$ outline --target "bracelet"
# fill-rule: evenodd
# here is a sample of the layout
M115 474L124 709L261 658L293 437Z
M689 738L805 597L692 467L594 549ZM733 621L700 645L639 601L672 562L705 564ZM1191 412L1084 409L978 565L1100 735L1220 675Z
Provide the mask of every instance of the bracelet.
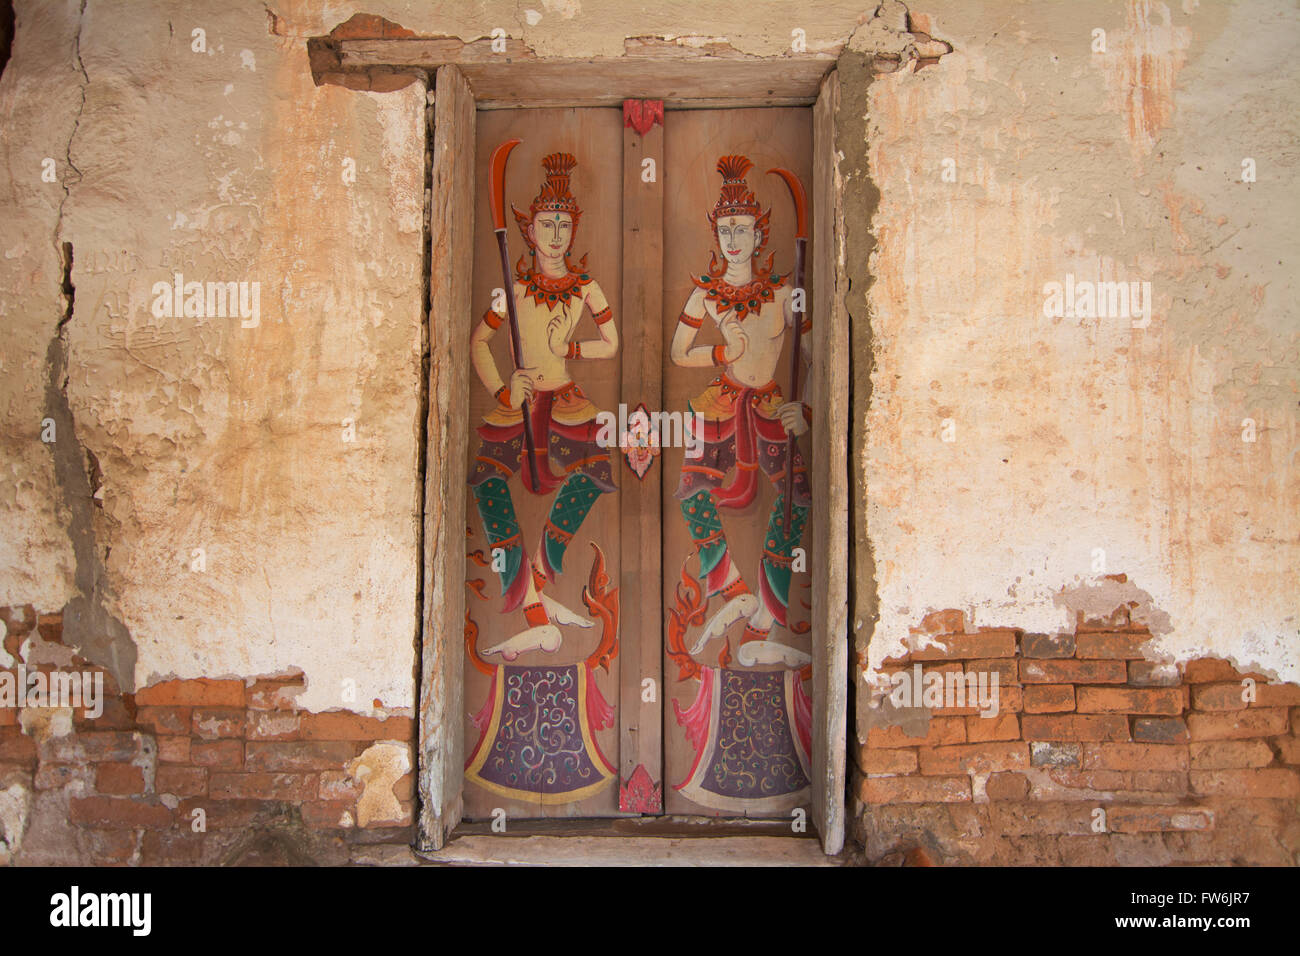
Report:
M727 364L725 358L725 345L715 345L712 350L712 364L715 366L722 366Z
M703 321L702 317L699 318L691 316L684 312L679 315L679 322L695 329L701 328Z
M504 385L496 391L495 396L499 404L509 407L509 387Z
M571 359L581 359L581 343L575 341L569 343L568 349L566 354L566 358Z

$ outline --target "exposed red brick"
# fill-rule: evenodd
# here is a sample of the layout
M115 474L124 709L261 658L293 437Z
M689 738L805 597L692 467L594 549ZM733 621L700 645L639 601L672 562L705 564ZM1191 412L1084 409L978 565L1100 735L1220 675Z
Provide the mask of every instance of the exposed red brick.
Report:
M191 680L175 680L163 682L138 690L135 695L135 702L140 706L203 707L228 707L241 708L245 705L244 684L241 680L217 680L202 678Z
M1284 708L1251 708L1247 710L1229 713L1211 713L1191 712L1187 718L1188 730L1192 740L1239 739L1268 736L1285 733L1288 725L1288 711Z
M415 784L416 780L415 775L412 771L408 771L399 778L392 786L392 791L397 799L402 802L414 800L415 796Z
M1123 684L1127 679L1127 669L1123 660L1026 660L1020 662L1020 679L1023 684L1038 683L1106 684L1110 683Z
M377 39L410 38L417 36L414 32L378 15L362 13L356 13L346 21L334 27L328 35L333 39Z
M1077 688L1077 703L1076 708L1079 713L1124 713L1171 716L1179 715L1184 711L1186 703L1186 690L1182 688L1154 688L1098 687L1085 686Z
M24 735L15 727L0 729L0 762L15 762L34 761L36 757L36 749L34 740Z
M1292 683L1256 683L1255 690L1255 699L1252 706L1267 707L1287 707L1300 706L1300 685Z
M316 714L308 713L302 714L300 736L305 740L386 740L407 741L413 738L413 721L406 717L372 718L349 712L335 711Z
M1035 767L1061 767L1080 768L1082 761L1082 744L1078 742L1066 741L1051 742L1039 741L1029 741L1031 765Z
M1002 686L1000 682L997 691L996 708L992 707L992 687L991 678L985 685L985 692L988 696L991 711L995 713L1017 713L1023 709L1022 689L1018 686ZM957 716L978 715L983 712L979 706L941 707L930 708L932 714L938 716ZM979 700L978 688L972 684L965 688L965 699L967 703ZM955 684L953 694L957 693Z
M210 797L215 800L234 799L273 800L292 802L300 802L317 799L317 776L312 774L268 773L235 773L213 772L208 785Z
M159 734L188 736L191 732L191 708L182 707L141 706L137 712L137 721L140 726Z
M990 800L1022 800L1027 796L1029 788L1028 780L1023 774L1011 772L999 772L990 774L986 782L985 791Z
M1016 740L1021 738L1019 715L1012 713L989 718L972 716L965 718L965 739L969 742Z
M1134 720L1133 731L1134 740L1145 743L1169 744L1186 743L1189 738L1187 723L1180 717L1139 717Z
M918 754L922 774L935 776L950 774L1021 770L1029 767L1029 749L1027 744L1018 741L1000 743L988 742L932 748L928 747L921 748Z
M940 777L909 776L867 777L860 779L859 796L862 801L870 804L893 803L942 803L970 801L972 797L968 775Z
M48 790L61 789L76 782L82 789L78 792L90 793L95 791L95 770L97 765L88 763L79 765L57 764L41 762L37 765L33 780L34 789L39 790ZM11 765L0 764L0 778L2 778L4 768Z
M1016 631L999 629L984 631L974 634L942 634L935 637L944 647L935 645L912 651L911 656L913 661L936 660L967 660L983 658L1007 658L1016 656Z
M358 755L359 745L348 741L301 741L297 742L250 742L246 745L245 764L248 771L277 771L340 770L349 761Z
M1202 658L1186 662L1184 666L1184 683L1225 682L1239 680L1241 676L1230 662L1219 658Z
M243 799L213 800L204 796L183 799L176 811L177 829L193 833L194 811L199 809L203 811L205 824L208 830L236 830L246 828L260 817L265 817L268 811L268 804L263 799Z
M192 734L206 740L243 737L246 720L245 710L202 708L195 708L192 714Z
M158 768L156 775L155 788L159 793L168 793L180 797L192 797L207 793L207 772L204 768L166 765Z
M1192 690L1191 699L1192 705L1196 710L1221 712L1243 710L1249 705L1243 698L1244 687L1240 681L1230 683L1199 683Z
M0 728L7 727L16 726L18 722L18 709L14 707L0 706Z
M966 673L987 673L990 683L994 674L998 675L999 687L1003 689L1019 683L1018 666L1018 658L974 659L962 665Z
M339 829L345 827L344 820L353 820L355 816L355 808L352 803L340 801L313 801L302 804L301 809L303 820L310 827L320 829Z
M1182 675L1174 663L1146 660L1129 660L1128 665L1129 684L1140 687L1176 687L1182 683Z
M1151 634L1144 632L1120 632L1116 633L1102 632L1089 632L1077 634L1075 657L1082 659L1141 659L1147 656L1141 648L1151 640Z
M959 634L965 632L965 613L958 609L945 609L927 614L923 618L919 629L913 629L913 633L944 634Z
M246 726L246 736L250 741L289 740L296 739L300 733L300 716L295 712L270 710L266 711L251 711L248 716L248 722Z
M1107 825L1109 830L1121 833L1195 830L1208 830L1214 827L1214 812L1201 808L1141 805L1121 806L1111 806L1107 811Z
M339 802L354 802L360 798L364 787L346 772L334 770L327 770L320 773L319 790L319 798L323 801ZM915 770L917 765L915 754L909 751L893 750L873 752L873 755L911 755L911 769Z
M266 679L257 679L247 689L247 705L250 710L265 711L281 711L297 709L296 697L305 691L305 678L300 674L294 677Z
M56 763L111 762L129 762L142 753L145 739L137 733L114 731L93 731L61 737L48 738L40 744L41 759Z
M1128 775L1122 771L1100 770L1083 770L1068 768L1052 768L1048 772L1051 779L1063 787L1101 791L1115 791L1127 789L1130 781Z
M998 802L989 805L990 826L993 831L1006 836L1056 834L1092 834L1093 806L1087 802L1061 801L1028 801L1024 802Z
M158 747L158 760L163 763L170 763L189 764L191 760L191 739L187 736L159 736L156 738Z
M213 741L195 741L191 747L191 761L196 766L208 767L216 770L237 770L243 766L243 751L244 745L241 740L226 740Z
M41 638L47 642L62 644L62 614L58 614L43 614L39 615L36 628Z
M194 834L183 820L177 829L169 830L153 830L145 832L141 841L141 862L146 866L175 865L199 865L203 860L203 851L205 843L205 834Z
M1037 684L1024 687L1024 711L1031 714L1073 711L1075 707L1075 693L1074 686L1070 684Z
M865 773L906 774L915 772L918 768L918 758L915 750L907 749L877 749L859 748L858 766ZM322 788L325 781L322 777Z
M1128 720L1121 715L1085 715L1077 714L1055 715L1025 715L1022 719L1022 733L1025 739L1039 741L1098 741L1111 740L1126 741L1130 739Z
M1281 761L1287 764L1300 764L1300 740L1292 736L1276 738L1274 742L1278 747Z
M1190 745L1191 767L1196 770L1239 769L1263 767L1272 763L1274 758L1273 750L1265 741L1256 739L1224 740L1197 742Z
M1199 794L1294 800L1300 797L1300 772L1292 768L1260 768L1247 769L1203 771L1196 770L1190 771L1190 780L1193 791Z
M1189 788L1187 771L1169 771L1137 770L1130 772L1130 789L1134 791L1173 793L1185 795Z
M80 831L82 851L88 861L98 866L115 866L127 864L134 855L136 842L134 831L118 829L90 829L84 828Z
M1123 743L1089 743L1084 745L1082 752L1082 768L1090 770L1141 770L1186 772L1189 768L1188 746L1180 744Z
M1022 656L1026 658L1045 659L1071 658L1075 655L1076 643L1075 635L1066 633L1050 635L1046 634L1029 633L1022 635L1021 642Z
M73 797L70 801L70 818L73 823L102 827L155 828L164 828L172 826L172 813L166 806L155 800L129 797L91 796L82 798Z
M941 717L931 717L926 729L920 737L908 736L903 726L872 727L868 734L867 749L932 746L960 743L966 742L966 720L979 718Z
M95 780L96 790L103 794L114 795L136 795L144 792L145 784L142 768L133 764L119 763L102 763L97 766Z

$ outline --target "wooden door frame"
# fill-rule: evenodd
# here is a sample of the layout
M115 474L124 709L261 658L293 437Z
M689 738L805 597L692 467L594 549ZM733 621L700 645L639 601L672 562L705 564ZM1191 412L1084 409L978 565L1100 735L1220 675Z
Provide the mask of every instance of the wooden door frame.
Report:
M469 429L463 401L468 388L474 201L475 116L478 109L617 106L627 99L661 99L666 109L801 106L813 109L813 235L811 244L813 366L810 375L814 454L810 474L814 504L812 520L813 790L813 818L825 854L839 853L845 832L848 657L849 319L844 300L848 287L843 251L844 227L836 139L839 86L835 56L821 52L769 58L645 42L619 58L536 58L517 40L508 40L505 54L493 50L490 39L466 43L455 38L319 39L308 42L313 71L319 80L365 89L391 89L410 81L409 74L428 78L433 100L432 177L429 193L429 363L423 530L423 600L420 648L417 850L442 849L462 815L464 724L463 702L465 537L468 490L463 476Z

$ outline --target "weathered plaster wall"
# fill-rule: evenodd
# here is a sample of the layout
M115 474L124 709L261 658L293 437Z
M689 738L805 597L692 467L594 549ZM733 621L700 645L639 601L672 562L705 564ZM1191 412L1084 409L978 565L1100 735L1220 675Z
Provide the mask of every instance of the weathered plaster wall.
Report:
M1300 84L1300 15L1293 3L1007 3L962 1L915 4L919 26L956 47L936 68L881 76L869 88L867 137L871 175L878 190L870 306L875 362L863 460L880 617L870 648L870 666L895 653L923 616L938 609L963 609L970 624L1051 632L1071 629L1077 612L1102 617L1131 600L1167 653L1181 660L1213 653L1294 681L1300 673L1296 569L1300 561L1300 487L1295 460L1300 373L1295 274L1300 238L1295 222L1299 155L1294 104ZM1044 318L1044 283L1065 281L1067 272L1082 280L1149 280L1156 305L1148 326L1135 328L1129 319ZM1245 157L1257 161L1258 182L1240 181ZM1092 52L1093 28L1106 30L1106 53ZM1256 421L1257 441L1242 441L1245 418ZM942 177L948 159L955 162L955 183ZM943 441L944 419L951 419L953 441Z
M541 55L618 55L630 35L722 38L745 53L780 55L800 27L810 50L834 50L874 9L874 2L749 4L740 19L733 3L540 0L536 3L114 4L20 4L12 59L0 82L3 217L0 221L0 602L70 612L65 635L143 686L167 676L244 675L303 668L305 709L340 707L340 681L357 681L357 705L410 706L415 625L422 87L375 95L311 85L304 42L365 11L417 32L479 38L499 26ZM886 658L930 610L964 608L972 623L1051 631L1130 599L1178 658L1210 652L1295 680L1297 491L1295 253L1297 10L1287 2L1012 4L990 0L915 3L916 25L955 46L935 67L881 76L866 89L866 167L841 170L853 182L870 175L880 203L868 225L876 241L867 316L874 355L870 408L863 417L866 538L856 589L879 605L870 662ZM1156 305L1150 324L1042 317L1043 284L1066 276L1151 281ZM261 324L214 318L155 319L150 287L180 270L189 279L261 282ZM75 304L68 313L62 292L61 243L72 244ZM52 448L39 442L44 417L70 422ZM1093 549L1128 583L1102 580ZM1258 183L1239 182L1245 156L1258 162ZM1258 441L1241 442L1244 417L1257 422ZM1107 53L1091 52L1096 27L1107 30ZM193 29L205 30L208 53L191 51ZM57 181L41 181L42 158L54 158ZM204 548L206 571L192 573L193 548ZM356 160L356 182L343 182L344 159ZM355 421L356 442L341 441L345 418Z
M6 206L3 245L4 482L0 483L0 603L34 603L41 612L65 611L65 639L140 687L166 677L253 675L302 668L308 676L302 705L315 710L411 707L415 608L424 127L424 89L419 83L387 95L313 87L302 41L273 35L263 5L87 4L20 4L13 58L0 82ZM259 282L261 318L155 317L153 284L178 272L188 281ZM60 245L72 246L75 306L62 329ZM76 425L41 444L41 420L64 404ZM53 156L59 182L41 182L41 159ZM47 395L52 368L61 361L67 376ZM193 29L205 31L206 52L194 52ZM355 705L341 695L347 678L355 683ZM352 420L356 440L345 441L344 420ZM355 181L345 181L345 160L355 163Z

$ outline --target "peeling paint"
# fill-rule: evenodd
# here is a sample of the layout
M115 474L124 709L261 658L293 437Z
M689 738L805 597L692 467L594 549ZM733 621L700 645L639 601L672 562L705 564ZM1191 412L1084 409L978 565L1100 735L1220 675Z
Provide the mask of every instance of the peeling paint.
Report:
M346 770L364 789L357 803L357 825L363 828L379 824L400 822L403 818L403 810L393 790L394 785L411 769L410 748L406 745L391 743L377 743L368 748L358 757L348 763Z

